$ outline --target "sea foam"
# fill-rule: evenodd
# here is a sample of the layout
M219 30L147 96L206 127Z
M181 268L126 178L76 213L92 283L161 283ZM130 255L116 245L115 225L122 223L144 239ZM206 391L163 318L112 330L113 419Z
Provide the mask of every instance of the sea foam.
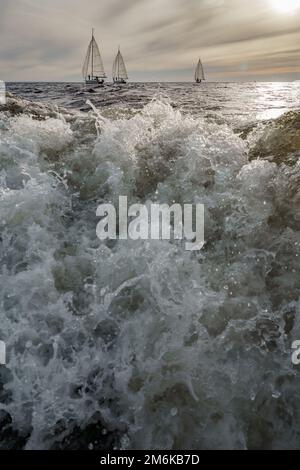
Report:
M0 146L1 314L0 337L7 344L7 366L1 366L1 408L9 413L26 449L53 449L79 428L83 434L92 420L98 420L114 438L114 445L120 448L164 449L235 448L297 448L299 441L299 373L290 361L291 338L300 337L299 308L300 283L299 192L300 167L259 160L248 161L249 144L228 125L183 113L164 100L151 102L133 116L106 118L92 110L87 114L44 109L42 115L1 113ZM96 236L96 208L101 202L116 202L120 194L128 196L130 202L205 203L206 245L198 254L187 253L181 245L166 241L120 241L101 243Z

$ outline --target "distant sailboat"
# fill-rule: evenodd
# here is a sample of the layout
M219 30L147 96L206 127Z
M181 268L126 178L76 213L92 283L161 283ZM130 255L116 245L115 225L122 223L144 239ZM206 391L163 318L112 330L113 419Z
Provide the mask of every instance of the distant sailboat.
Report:
M124 60L121 53L119 48L116 58L113 65L113 74L112 72L113 78L113 82L116 83L121 83L125 84L128 79L128 76Z
M96 85L99 84L103 84L106 77L101 56L100 53L99 48L94 36L94 30L92 30L92 38L89 44L85 60L82 71L84 80L86 84Z
M196 83L201 83L205 78L203 66L201 60L200 58L196 68L195 73L195 79Z

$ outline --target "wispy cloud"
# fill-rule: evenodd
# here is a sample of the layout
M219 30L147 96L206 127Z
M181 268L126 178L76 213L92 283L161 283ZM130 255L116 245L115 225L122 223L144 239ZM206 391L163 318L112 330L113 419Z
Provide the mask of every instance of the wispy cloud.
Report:
M291 15L280 14L273 9L269 0L252 0L251 3L239 0L70 0L0 0L0 78L7 80L80 80L80 72L90 34L91 26L95 27L106 68L109 73L117 46L121 45L130 74L131 79L148 80L190 80L198 55L202 56L208 77L212 79L294 79L300 75L300 55L299 51L300 37L300 10Z

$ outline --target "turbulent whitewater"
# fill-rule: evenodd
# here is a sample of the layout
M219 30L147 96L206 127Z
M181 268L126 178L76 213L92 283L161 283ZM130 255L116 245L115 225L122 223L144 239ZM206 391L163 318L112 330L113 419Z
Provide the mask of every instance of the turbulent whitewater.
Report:
M292 365L292 342L300 339L300 84L219 84L133 85L119 89L108 85L96 92L75 84L10 84L7 105L0 108L0 337L7 345L7 366L0 366L0 448L51 449L227 449L298 448L300 435L300 368ZM118 241L101 243L96 236L96 209L101 202L117 203L119 195L128 196L130 204L138 202L205 204L205 247L201 252L188 253L180 243L164 241Z

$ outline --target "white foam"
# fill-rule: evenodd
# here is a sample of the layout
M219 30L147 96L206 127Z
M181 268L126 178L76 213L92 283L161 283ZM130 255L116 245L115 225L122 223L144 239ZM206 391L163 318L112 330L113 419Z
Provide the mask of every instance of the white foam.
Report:
M248 162L246 144L230 128L181 114L165 102L154 102L130 119L101 120L99 137L91 135L90 139L78 131L76 120L67 124L63 119L35 120L25 115L6 120L0 141L1 181L1 333L8 349L8 366L14 378L5 387L12 392L12 402L4 405L20 430L32 429L27 448L49 448L56 439L54 430L57 423L84 425L94 413L100 411L109 428L126 433L125 448L242 448L267 444L274 446L296 446L298 423L296 417L298 379L287 356L288 345L284 331L284 311L299 313L299 284L295 273L299 271L299 234L297 230L299 165L290 169L267 162ZM167 242L122 242L105 246L97 240L95 210L99 202L116 200L120 194L129 196L131 200L192 203L203 202L206 206L207 248L197 255L186 254L184 247ZM289 218L285 221L286 191L292 191ZM92 112L88 117L91 130L95 119ZM298 319L293 331L300 333Z

